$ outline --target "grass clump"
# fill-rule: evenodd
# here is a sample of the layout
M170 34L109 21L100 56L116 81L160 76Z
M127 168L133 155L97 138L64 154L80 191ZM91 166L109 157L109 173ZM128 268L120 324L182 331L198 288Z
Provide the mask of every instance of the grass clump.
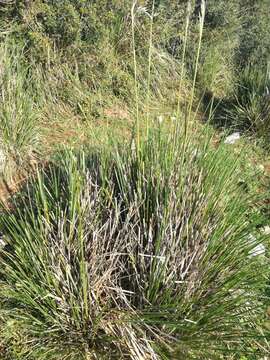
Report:
M141 140L139 148L127 145L117 146L114 152L101 151L97 154L87 150L78 153L66 152L30 181L24 192L18 193L12 200L12 211L3 210L0 222L5 244L1 252L1 297L0 325L3 347L12 359L130 359L219 358L229 350L239 355L248 352L249 346L258 334L256 330L263 312L262 295L266 274L262 271L264 261L250 255L253 248L265 239L256 231L257 215L251 213L245 194L235 192L239 169L234 159L223 146L215 150L205 141L191 140L181 135L178 139L162 129L150 131L148 139ZM251 233L257 237L252 241L248 240Z
M270 139L270 76L269 69L261 67L255 67L252 65L248 65L241 73L239 77L239 81L236 87L235 96L235 103L229 111L232 126L236 127L236 128L248 131L253 134L255 134L259 137L264 139L266 144L268 144Z

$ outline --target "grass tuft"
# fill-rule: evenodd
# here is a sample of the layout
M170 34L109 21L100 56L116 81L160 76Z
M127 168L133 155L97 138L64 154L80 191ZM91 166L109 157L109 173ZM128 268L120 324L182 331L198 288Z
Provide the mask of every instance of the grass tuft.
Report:
M103 359L139 359L206 358L220 356L229 350L242 355L248 350L248 346L258 335L256 328L263 313L261 293L267 273L263 271L265 260L249 255L253 248L266 240L256 230L259 215L251 213L245 193L235 192L240 169L234 159L223 145L214 151L208 141L188 140L181 135L176 144L164 128L150 131L149 138L142 142L139 150L124 145L114 146L114 152L101 152L97 154L87 150L77 153L66 151L44 170L40 170L24 191L13 197L12 212L3 209L0 225L5 245L1 252L0 312L2 341L12 359ZM249 234L255 235L255 240L250 243Z

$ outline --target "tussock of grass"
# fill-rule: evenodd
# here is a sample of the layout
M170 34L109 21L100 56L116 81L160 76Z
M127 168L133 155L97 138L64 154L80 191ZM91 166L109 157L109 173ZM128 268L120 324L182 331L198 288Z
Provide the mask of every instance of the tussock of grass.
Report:
M235 93L236 103L229 111L232 125L241 129L246 130L264 139L266 144L268 144L270 139L270 96L269 92L270 84L270 74L269 69L255 67L250 65L244 69L239 77L239 82L237 85Z
M248 235L254 232L258 220L250 211L244 194L239 195L235 190L240 168L224 147L212 150L207 141L197 142L180 136L177 140L161 130L150 131L150 137L140 143L140 149L122 145L115 148L112 154L102 151L98 154L87 151L78 153L66 152L28 184L24 193L19 193L13 200L13 212L3 212L0 222L6 244L1 253L1 330L3 342L13 359L50 359L123 358L138 359L207 358L221 355L228 350L243 353L251 338L256 338L256 326L262 313L261 292L266 274L262 269L263 263L256 258L249 258L249 251L264 239L257 233L256 245L248 242Z

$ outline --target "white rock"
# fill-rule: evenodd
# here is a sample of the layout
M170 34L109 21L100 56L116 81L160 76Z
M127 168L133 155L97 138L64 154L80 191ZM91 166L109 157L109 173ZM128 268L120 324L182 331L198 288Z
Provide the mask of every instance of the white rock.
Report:
M249 252L249 257L255 256L259 256L265 255L266 249L264 245L260 243L255 246ZM256 238L251 233L248 237L250 243L255 245L256 243Z
M257 246L250 251L250 255L252 256L265 255L265 250L266 252L265 246L262 244L258 244Z
M268 225L264 227L263 230L263 234L266 235L270 235L270 225L269 227Z
M224 141L225 144L233 144L240 139L240 133L238 132L234 132L234 133L230 135L227 137L226 138Z

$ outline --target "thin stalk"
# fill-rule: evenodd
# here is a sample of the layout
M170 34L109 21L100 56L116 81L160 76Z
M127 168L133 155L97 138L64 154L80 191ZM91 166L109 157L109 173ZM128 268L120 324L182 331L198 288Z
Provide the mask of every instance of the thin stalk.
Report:
M199 22L199 40L198 44L197 49L195 64L195 69L192 86L189 104L188 104L184 120L184 133L183 150L183 154L185 153L188 142L188 126L190 122L191 117L192 107L194 99L195 89L198 70L199 60L201 50L202 38L206 7L205 0L202 0L201 6L201 10ZM184 156L183 155L182 160L184 160Z
M180 111L180 98L183 80L184 72L184 68L185 68L184 64L186 55L186 50L187 44L188 32L190 21L191 7L191 3L192 2L188 1L187 8L187 12L185 28L184 42L184 46L182 56L181 65L181 69L179 85L178 93L177 112L176 117L177 115L177 119L179 119Z
M137 63L136 54L135 35L135 8L137 4L137 0L135 0L133 3L131 10L132 30L132 43L133 53L134 73L135 92L136 112L136 123L137 143L137 151L139 151L140 139L139 117L139 107L138 90L137 71Z
M147 138L148 140L149 132L149 115L150 111L149 108L150 90L151 74L152 54L153 33L153 24L154 14L155 4L155 0L153 0L152 5L151 15L150 26L149 46L148 63L148 68L147 87L147 97L146 101L147 109L147 124L146 122L147 130Z
M195 88L198 70L199 59L201 50L202 38L204 22L205 17L205 13L206 7L205 0L202 0L201 7L201 11L199 23L199 40L197 50L195 65L195 69L192 87L190 99L188 114L187 120L189 120L191 116L192 107L194 98Z

